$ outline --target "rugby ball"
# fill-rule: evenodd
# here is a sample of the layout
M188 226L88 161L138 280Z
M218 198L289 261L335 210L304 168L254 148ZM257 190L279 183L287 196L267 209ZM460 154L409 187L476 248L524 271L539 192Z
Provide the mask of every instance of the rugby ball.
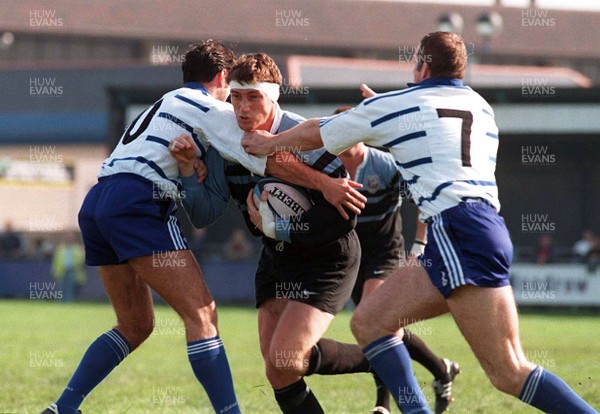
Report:
M299 216L310 209L314 205L307 191L301 187L288 183L278 179L269 177L261 180L254 187L253 195L256 206L260 203L262 191L268 191L267 202L271 210L278 216L284 219Z

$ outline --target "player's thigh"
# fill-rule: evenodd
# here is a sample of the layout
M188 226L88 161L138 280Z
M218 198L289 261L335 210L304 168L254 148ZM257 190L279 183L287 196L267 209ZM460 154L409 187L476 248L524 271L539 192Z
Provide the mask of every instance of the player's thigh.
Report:
M271 360L278 355L289 358L306 360L309 356L312 348L324 334L334 317L334 315L304 303L295 301L289 301L279 319L271 342L270 351Z
M149 287L128 264L99 266L99 273L102 283L115 311L117 319L117 329L129 340L131 345L135 348L152 332L154 321L152 298Z
M412 323L438 316L447 312L448 307L444 298L430 281L426 271L418 264L413 263L401 267L386 279L383 284L376 289L362 301L354 313L352 323L353 331L359 343L364 346L377 338L395 333L401 328Z
M129 263L145 282L161 296L182 318L184 322L204 316L199 315L199 310L211 310L208 314L213 314L214 302L206 284L199 266L190 250L174 250L162 255L163 259L159 261L156 256L147 256L130 259ZM215 314L208 319L217 318ZM216 323L216 319L212 322Z
M271 298L261 303L258 310L258 330L261 353L265 361L269 362L269 349L273 335L279 321L280 317L288 303L287 299L281 299Z
M449 308L460 330L478 359L480 363L494 384L509 389L503 390L515 395L519 392L528 374L534 366L525 359L520 343L518 315L511 286L495 288L478 287L467 285L454 290L448 299Z

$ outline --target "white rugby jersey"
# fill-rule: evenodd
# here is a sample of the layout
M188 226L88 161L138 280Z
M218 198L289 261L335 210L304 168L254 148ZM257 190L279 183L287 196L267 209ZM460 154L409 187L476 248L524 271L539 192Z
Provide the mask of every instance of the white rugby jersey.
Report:
M500 206L494 172L498 146L498 132L492 108L482 97L470 88L463 85L460 79L430 78L418 84L410 84L408 89L380 94L365 100L356 108L335 116L322 118L320 122L320 131L325 148L336 155L356 143L362 141L373 146L388 148L394 157L403 177L408 183L413 199L421 211L421 219L424 220L469 199L481 199L487 201L499 211Z
M110 156L103 163L98 177L122 173L131 173L139 175L159 185L165 193L176 194L180 186L177 162L170 154L168 148L170 141L184 133L191 135L197 146L197 155L202 158L211 144L225 158L239 163L254 173L263 175L266 167L266 157L257 157L247 154L241 146L242 131L238 126L231 104L220 101L210 95L203 86L195 82L188 82L182 88L169 92L135 119L122 136L120 141Z

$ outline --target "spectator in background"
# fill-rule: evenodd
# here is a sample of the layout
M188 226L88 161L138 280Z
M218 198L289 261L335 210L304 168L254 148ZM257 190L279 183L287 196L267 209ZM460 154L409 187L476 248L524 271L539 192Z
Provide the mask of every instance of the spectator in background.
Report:
M236 229L227 241L225 247L225 255L227 259L232 260L241 260L251 258L253 254L253 248L252 244L246 235L245 231L241 229Z
M586 263L590 272L594 272L599 264L600 258L600 241L593 231L586 229L583 232L580 240L575 243L572 249L574 255L578 262Z
M587 262L588 257L590 253L597 243L596 237L592 230L587 229L582 232L581 240L576 241L572 249L573 254L577 258L579 262Z
M66 237L65 241L58 245L53 255L51 272L54 280L58 282L60 289L63 293L63 299L68 302L73 301L78 295L80 289L86 282L86 274L84 260L85 259L83 247L77 239L77 235L73 232L69 232Z
M13 225L12 221L8 220L5 223L4 231L0 237L0 252L2 257L11 258L18 258L23 255L24 245L23 240L21 235L15 231Z
M190 249L198 261L199 263L205 258L206 254L205 250L206 246L206 237L207 235L206 228L193 228L192 231L189 243Z
M536 263L541 264L545 264L553 261L554 257L554 251L553 240L551 236L547 234L543 234L538 240L538 243L536 253Z

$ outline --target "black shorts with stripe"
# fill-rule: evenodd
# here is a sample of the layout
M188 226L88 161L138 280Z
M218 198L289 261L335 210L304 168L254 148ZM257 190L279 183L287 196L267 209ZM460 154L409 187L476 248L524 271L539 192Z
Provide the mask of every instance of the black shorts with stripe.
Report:
M296 254L292 257L286 256L284 252L275 251L266 245L262 251L255 280L256 308L260 307L262 303L269 299L285 299L305 303L318 309L335 315L343 308L349 299L355 283L360 263L360 246L357 234L352 230L333 242L314 248L307 248L303 254Z

